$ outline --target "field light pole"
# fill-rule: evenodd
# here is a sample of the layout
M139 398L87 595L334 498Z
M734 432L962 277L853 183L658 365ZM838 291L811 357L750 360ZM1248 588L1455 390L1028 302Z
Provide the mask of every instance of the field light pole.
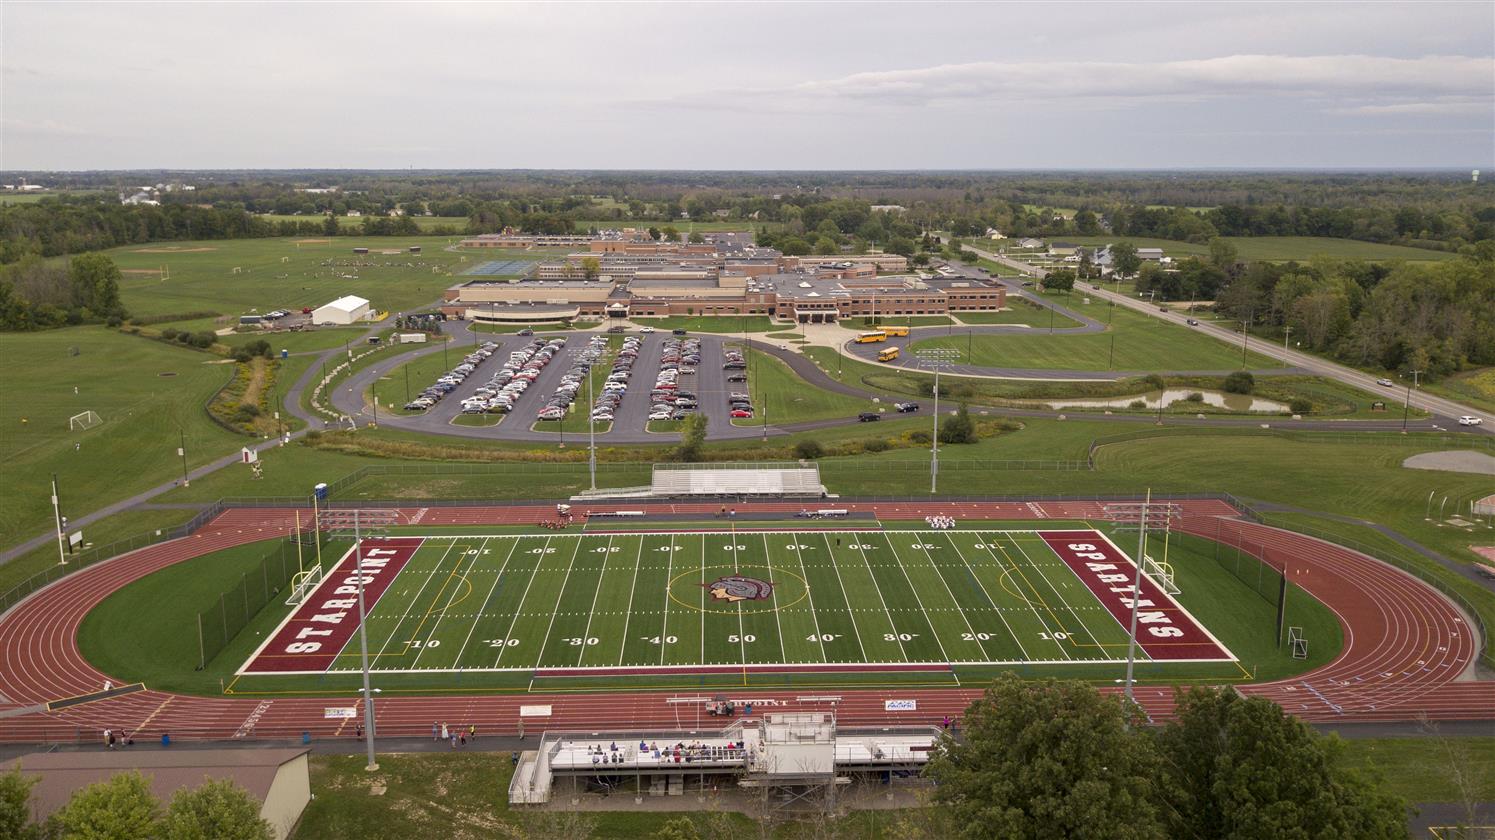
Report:
M1139 604L1141 599L1141 590L1142 568L1145 562L1145 545L1148 515L1150 504L1150 487L1146 495L1139 519L1139 540L1136 561L1136 572L1131 593L1132 605L1130 623L1129 640L1124 691L1128 707L1135 704L1133 693L1134 669Z
M593 492L597 489L596 476L595 421L591 414L594 404L593 386L594 374L589 368L587 377L588 395L588 407L589 453L588 457L590 480L590 488Z
M370 681L367 638L363 557L361 547L361 520L360 511L355 509L353 513L356 565L358 585L357 592L362 672L367 760L366 771L374 771L378 769L374 748L375 719Z
M185 452L185 437L184 430L179 428L179 443L178 454L181 459L183 476L182 483L182 487L189 487L189 481L187 463Z
M921 367L927 364L934 372L931 447L931 485L930 494L934 496L937 492L938 462L939 389L940 370L949 365L952 359L958 355L958 351L940 348L930 348L922 350L915 350L915 355L919 360Z

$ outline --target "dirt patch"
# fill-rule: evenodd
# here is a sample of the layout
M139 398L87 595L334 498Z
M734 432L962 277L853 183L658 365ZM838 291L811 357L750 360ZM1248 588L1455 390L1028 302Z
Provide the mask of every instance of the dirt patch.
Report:
M1495 546L1470 546L1470 550L1480 556L1491 564L1495 564Z
M1414 469L1447 471L1495 476L1495 458L1485 453L1469 450L1451 450L1447 451L1423 453L1409 457L1403 461L1402 467Z
M211 252L219 250L215 247L198 247L192 248L170 247L154 248L135 249L133 253L149 253L156 254L179 253L190 253Z
M121 273L127 275L159 275L163 272L159 269L121 269Z

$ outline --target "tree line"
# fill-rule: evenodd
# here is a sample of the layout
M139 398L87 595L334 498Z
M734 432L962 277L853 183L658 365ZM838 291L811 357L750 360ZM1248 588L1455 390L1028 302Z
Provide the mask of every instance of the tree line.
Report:
M1024 680L1010 674L997 679L957 723L964 738L942 737L924 772L935 784L934 807L908 817L898 836L912 838L1030 838L1073 837L1142 840L1181 837L1216 838L1406 838L1409 811L1406 802L1341 764L1338 738L1325 738L1266 699L1243 697L1230 689L1194 688L1178 693L1174 719L1159 727L1147 727L1139 710L1080 681Z

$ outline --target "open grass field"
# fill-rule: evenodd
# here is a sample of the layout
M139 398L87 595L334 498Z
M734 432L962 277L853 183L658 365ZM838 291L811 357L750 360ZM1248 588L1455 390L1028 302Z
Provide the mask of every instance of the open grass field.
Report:
M1458 258L1456 254L1402 246L1324 237L1264 236L1260 237L1222 237L1237 248L1238 256L1244 260L1277 261L1305 261L1319 255L1341 258L1374 261L1404 260L1409 261L1438 261ZM1064 236L1062 241L1089 246L1103 245L1125 239L1136 246L1161 248L1170 256L1203 256L1208 254L1208 245L1165 239L1110 236Z
M0 358L4 359L3 379L9 399L0 404L0 472L3 476L3 503L0 507L0 546L11 546L53 526L49 478L58 475L63 514L77 517L122 497L173 480L181 475L179 431L185 433L189 466L196 466L236 449L249 439L214 425L202 406L230 379L233 369L215 356L94 326L25 334L0 333ZM87 410L94 410L104 422L90 429L70 432L69 417ZM102 543L112 538L90 531L84 537Z
M872 330L882 325L915 327L936 326L945 326L957 323L953 318L941 315L925 316L894 316L878 317L876 325L870 324L871 318L857 317L839 319L835 323L842 328L858 332Z
M733 420L734 425L761 426L765 421L775 425L839 417L854 417L857 413L876 409L872 402L838 393L811 388L781 360L763 351L749 350L746 357L749 365L747 386L755 411L755 418Z
M106 251L125 274L120 290L125 307L136 317L213 312L236 320L238 315L281 308L318 307L338 297L353 294L369 299L374 309L394 312L409 311L435 302L456 274L479 257L445 251L433 240L416 237L359 237L334 237L329 245L322 237L292 238L229 240L127 246ZM424 254L380 255L380 249L402 249L421 244ZM369 247L372 253L354 257L353 247Z
M933 348L955 349L961 353L960 363L994 367L1064 370L1107 370L1113 342L1110 332L1079 335L1049 335L1037 329L1030 335L976 335L969 340L961 335L915 341L914 349ZM1117 307L1111 332L1115 333L1114 360L1108 369L1154 371L1179 370L1239 370L1243 359L1240 349L1151 317ZM1264 356L1249 353L1246 364L1252 368L1282 367L1281 363ZM1091 304L1102 323L1108 316L1105 305ZM965 358L969 346L971 359Z
M965 523L956 531L858 529L737 528L714 523L699 531L584 533L490 529L494 533L426 533L365 541L366 562L388 557L383 577L368 587L371 662L386 690L537 690L720 685L955 684L1006 669L1109 681L1126 655L1125 607L1107 598L1075 550L1099 550L1125 574L1136 540L1125 550L1082 523ZM299 609L274 600L201 672L197 666L196 616L257 563L274 541L243 546L170 567L111 594L85 621L79 640L88 658L115 673L162 688L212 694L224 679L230 691L339 690L358 669L353 627L340 625L321 650L287 653L286 643L325 596L315 594ZM1173 536L1166 554L1183 592L1173 601L1152 591L1164 613L1148 621L1182 629L1187 636L1144 635L1138 650L1140 672L1145 678L1232 680L1297 671L1332 659L1340 646L1333 615L1303 595L1289 601L1291 618L1316 640L1310 660L1298 662L1274 647L1275 609L1231 570L1237 561L1203 540ZM345 544L324 550L325 586L335 586L353 562ZM1164 540L1157 535L1148 553L1163 557Z
M459 234L467 228L468 219L463 217L412 216L420 231L431 231L439 227L453 227ZM295 222L313 222L321 225L326 216L260 214L259 218L274 222L290 221ZM339 216L338 221L344 231L355 234L361 231L364 217L355 217Z
M268 342L277 357L283 349L292 354L326 350L343 346L349 343L363 343L361 339L366 331L365 327L330 327L294 331L286 330L271 332L251 331L220 336L218 341L232 347L237 347L262 339Z
M1058 329L1080 326L1079 322L1071 318L1027 301L1015 295L1009 295L1007 302L1009 309L997 312L962 312L956 316L961 323L976 325L988 325L1017 324L1046 329L1051 325Z

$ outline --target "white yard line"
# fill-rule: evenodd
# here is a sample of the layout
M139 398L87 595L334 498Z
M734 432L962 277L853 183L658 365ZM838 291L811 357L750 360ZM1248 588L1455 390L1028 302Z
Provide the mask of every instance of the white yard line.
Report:
M779 643L781 651L780 662L787 663L787 656L784 644L784 634L779 610L776 606L774 613L776 624L778 631ZM766 534L762 537L765 554L765 559L771 578L773 575L773 570L770 550L766 538Z
M858 541L859 551L876 590L894 640L898 643L904 663L908 661L908 655L901 639L901 633L889 610L886 605L886 601L866 554L866 549L860 548L861 545L869 545L861 535L855 535Z
M799 548L798 535L794 544L797 560L801 568L800 570L806 585L806 590L813 621L815 625L816 640L820 648L822 656L821 662L828 662L825 651L824 644L818 623L818 618L808 580L808 573L803 560L802 550Z
M1002 532L983 532L987 550L994 560L1003 570L1004 574L1021 572L1015 559L1008 554L1005 549L1001 549L1002 555L1006 557L1006 561L1012 564L1010 569L992 547L996 545L1000 550L1000 544L989 538L993 535L1006 535ZM1054 630L1047 619L1039 612L1037 607L1030 598L1025 595L1020 595L1022 601L1027 605L1037 621L1051 636L1051 640L1068 661L1073 659L1060 640L1052 638ZM1021 587L1018 578L1014 577L1014 583Z
M406 613L401 615L378 651L372 658L372 668L376 666L379 658L385 655L388 645L394 640L405 621L412 613ZM408 603L413 604L418 603L427 586L436 575L426 573L415 597ZM442 555L435 567L438 571L444 563L451 550L458 544L455 538ZM410 566L408 560L406 566L401 568L402 572ZM365 619L372 617L372 611ZM356 561L353 568L357 568ZM390 588L386 587L386 594Z
M582 637L583 641L578 655L577 664L579 668L587 647L585 640L590 637L590 624L595 613L597 600L602 590L602 582L605 576L607 561L611 555L610 551L602 552L603 564L599 571L598 584L594 589L594 598L588 614L588 618ZM613 537L609 535L606 547L611 549Z
M908 583L910 591L914 596L921 612L925 617L926 622L929 626L942 655L947 663L952 661L945 650L939 637L939 633L934 630L934 624L928 612L924 607L922 600L908 575L904 565L898 555L897 549L893 547L890 532L881 534L897 561L897 566ZM895 637L901 635L895 626ZM899 533L909 533L907 532L895 532Z
M832 566L843 594L843 600L846 604L848 615L853 625L854 634L858 643L862 661L868 661L865 649L860 637L860 631L855 618L854 610L851 603L842 578L839 572L839 564L830 545L828 535L823 535L827 552Z
M513 630L517 622L518 617L523 613L528 594L543 562L545 557L544 549L548 548L552 537L544 537L545 541L541 547L541 551L520 600L517 605L509 626L505 634L502 638L502 645L493 667L496 668L503 655L509 648L508 642L512 637Z
M670 586L673 579L672 575L674 550L674 535L670 534L670 550L667 554L667 570L664 605L665 607L660 638L660 665L664 664L665 656L668 646L665 642L668 631L668 622L670 598Z
M582 542L578 539L567 567L562 584L558 591L557 600L550 612L550 620L548 624L546 634L540 646L540 651L533 666L537 668L541 667L545 650L548 645L548 640L553 629L554 621L564 596L567 584Z
M946 589L957 612L961 615L962 619L966 624L971 635L971 641L975 642L985 658L990 659L990 653L986 650L984 645L979 638L964 609L954 595L953 590L937 564L933 559L928 548L921 548L930 564L935 570L939 578ZM927 542L920 542L921 546L932 545Z
M1091 631L1087 623L1077 613L1060 591L1016 539L1009 539L1012 543L1024 557L1027 562L1042 576L1053 592L1063 601L1066 608L1080 625L1097 649L1104 655L1105 650ZM1073 571L1065 564L1066 569L1070 571L1072 576L1080 583L1085 592L1094 598L1094 596ZM1058 558L1062 564L1062 558ZM1049 553L1053 553L1051 548Z
M516 539L511 545L511 550L506 556L497 574L488 594L471 624L469 630L461 648L454 662L454 666L460 668L461 658L486 610L506 568L507 564L512 557L519 543Z
M639 548L637 553L628 602L628 608L625 615L625 624L622 634L622 643L618 660L618 667L623 665L623 658L629 638L628 633L633 612L633 598L636 591L637 574L642 562L642 551L644 540L640 536L638 544ZM664 647L663 636L661 636L661 647Z
M437 630L440 624L445 617L447 609L451 607L457 590L447 595L447 601L422 643L415 658L411 663L411 669L418 669L419 660L425 651L429 649L431 640L439 638ZM488 542L485 538L474 554L472 560L462 578L465 582L467 575L476 564Z
M1019 647L1026 659L1029 655L1017 634L1007 622L1000 609L973 568L955 543L953 536L948 538L952 546L978 584L1002 623ZM986 539L978 534L985 544Z

